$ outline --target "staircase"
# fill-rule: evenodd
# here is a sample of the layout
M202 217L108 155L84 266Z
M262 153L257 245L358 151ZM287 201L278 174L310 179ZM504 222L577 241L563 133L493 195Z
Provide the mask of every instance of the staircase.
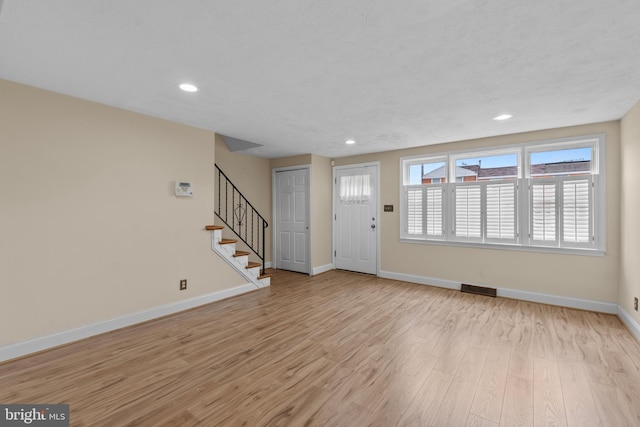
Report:
M270 276L265 274L265 240L268 224L264 217L260 214L216 163L215 168L215 184L217 196L214 214L227 226L213 225L204 226L206 230L211 231L212 241L212 249L217 253L243 276L257 287L270 286ZM261 263L249 262L249 252L235 250L238 240L222 238L222 229L227 229L234 233L246 247L250 250L260 259Z
M204 227L207 231L211 231L212 243L212 250L217 253L230 265L257 288L262 288L270 285L270 275L264 273L262 269L262 264L249 261L249 252L237 251L236 246L237 240L222 238L222 230L226 227L214 225L208 225Z

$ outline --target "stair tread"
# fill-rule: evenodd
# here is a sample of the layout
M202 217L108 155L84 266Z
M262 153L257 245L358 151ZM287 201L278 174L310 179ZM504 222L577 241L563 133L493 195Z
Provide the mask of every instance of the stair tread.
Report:
M219 244L223 245L225 244L229 244L236 243L239 241L232 239L221 239L219 242Z
M270 278L271 276L271 274L264 274L266 275L262 275L258 277L259 281L261 279Z
M249 254L249 252L241 251L237 251L232 255L235 257L244 256L248 256Z
M246 267L247 269L256 267L260 267L261 265L260 263L254 262L248 262L247 266Z
M206 227L205 225L205 230L211 231L214 230L221 230L225 228L224 226L214 225L207 225Z

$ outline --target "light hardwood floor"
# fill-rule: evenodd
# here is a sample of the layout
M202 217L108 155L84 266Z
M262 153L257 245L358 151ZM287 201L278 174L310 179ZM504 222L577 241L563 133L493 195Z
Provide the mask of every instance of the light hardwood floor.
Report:
M71 410L71 426L167 425L186 426L250 425L409 426L640 426L640 345L615 316L505 299L485 297L334 270L314 277L274 270L271 287L150 322L95 337L12 362L0 364L0 403L69 403Z

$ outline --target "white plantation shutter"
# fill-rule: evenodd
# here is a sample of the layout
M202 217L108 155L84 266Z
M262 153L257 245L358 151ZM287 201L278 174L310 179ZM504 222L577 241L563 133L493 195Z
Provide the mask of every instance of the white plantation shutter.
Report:
M426 198L424 206L426 234L429 236L443 236L443 187L439 185L436 186L430 186L425 188Z
M563 244L570 246L574 246L591 245L593 239L592 224L592 185L590 177L583 177L579 179L565 179L562 186L562 236Z
M515 242L517 236L516 231L516 193L517 189L516 182L503 182L499 183L490 183L486 184L486 240L498 240L502 242L511 241Z
M541 180L535 179L531 180L531 244L546 245L565 247L591 247L595 245L593 230L593 181L591 176L582 176L578 177L563 177Z
M406 187L407 197L407 234L411 236L443 236L443 185L418 185Z
M421 185L416 187L409 187L406 189L407 199L407 235L423 235L423 219L422 215L423 205L422 198L423 200L423 189Z
M444 152L429 156L408 156L401 159L400 239L410 243L423 242L455 246L528 249L538 252L581 254L604 254L606 250L606 186L599 183L606 178L605 162L601 155L606 151L604 134L553 141L540 141L468 151ZM500 160L488 167L480 168L480 160L485 167L485 158Z
M478 240L482 238L482 231L481 186L477 184L473 185L456 184L455 189L455 202L454 204L455 214L454 218L455 222L455 237L465 240Z
M530 200L531 212L531 239L533 243L540 244L553 244L557 243L557 202L556 198L557 188L557 184L556 180L532 180L531 185L531 196Z

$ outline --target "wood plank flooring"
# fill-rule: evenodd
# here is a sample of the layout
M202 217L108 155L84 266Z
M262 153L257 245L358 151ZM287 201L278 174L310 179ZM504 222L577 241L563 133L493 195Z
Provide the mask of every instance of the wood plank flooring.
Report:
M72 426L265 426L270 425L389 426L640 426L640 345L615 316L498 298L491 298L334 270L314 277L274 270L271 287L93 338L0 365L0 403L69 403Z

